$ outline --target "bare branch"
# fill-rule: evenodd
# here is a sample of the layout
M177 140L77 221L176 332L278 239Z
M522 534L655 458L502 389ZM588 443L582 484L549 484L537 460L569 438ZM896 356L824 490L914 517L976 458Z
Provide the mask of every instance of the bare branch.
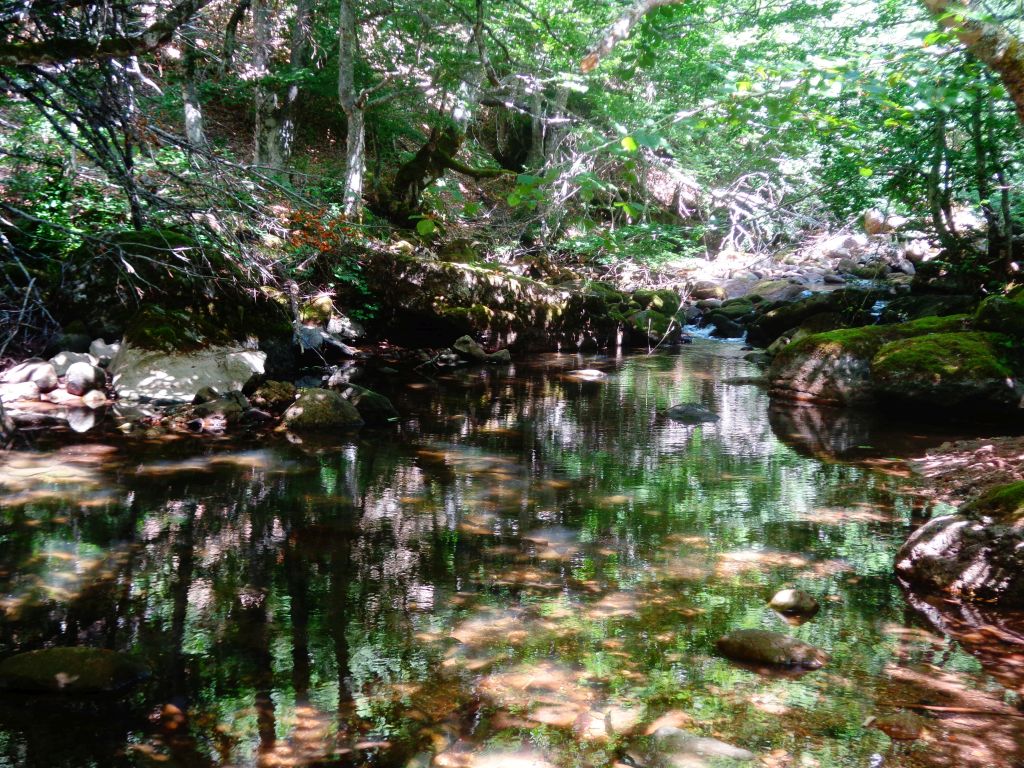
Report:
M600 59L610 53L617 44L628 37L635 26L647 13L659 7L678 3L682 0L637 0L622 16L611 25L600 40L594 45L581 62L581 70L585 73L589 72L596 67Z

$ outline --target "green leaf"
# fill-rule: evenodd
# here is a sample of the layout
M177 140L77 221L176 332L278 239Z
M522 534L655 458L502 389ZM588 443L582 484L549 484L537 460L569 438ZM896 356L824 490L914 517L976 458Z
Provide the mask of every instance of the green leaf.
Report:
M475 216L483 206L480 202L469 202L464 205L462 212L464 216L469 217Z
M620 143L623 149L628 152L636 152L638 149L638 145L635 139L631 136L626 136L622 138Z
M436 231L437 227L434 221L430 219L425 218L416 223L416 230L419 235L423 237L427 237L433 235Z
M873 169L866 167L859 167L858 171L861 177L867 178L872 177L874 173Z

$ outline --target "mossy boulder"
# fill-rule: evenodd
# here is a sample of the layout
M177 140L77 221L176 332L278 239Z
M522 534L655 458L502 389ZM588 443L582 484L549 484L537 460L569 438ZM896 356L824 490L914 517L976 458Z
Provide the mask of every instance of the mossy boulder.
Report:
M755 310L755 304L748 298L744 297L729 300L722 303L715 311L720 314L732 320L737 321L741 320L753 314Z
M644 289L633 292L632 299L643 309L650 309L666 315L674 315L678 310L681 302L679 296L676 292L669 289L649 290Z
M881 347L871 361L872 386L877 396L916 407L934 407L965 410L974 413L988 412L1001 413L1019 411L1022 392L1007 356L1012 340L1000 334L973 331L935 334L888 342Z
M0 690L29 693L59 693L67 695L114 693L123 691L147 678L151 672L144 663L128 655L111 650L80 647L62 647L32 651L11 656L0 663Z
M665 339L669 341L670 330L676 334L680 333L680 326L672 317L652 309L636 312L628 316L627 325L632 337L640 343L649 342L657 343Z
M256 407L272 413L280 413L293 403L297 395L297 389L293 383L273 380L268 380L259 385L253 393L250 399L251 404Z
M863 324L870 321L870 309L881 296L878 292L844 289L835 291L817 293L800 300L779 305L766 305L765 311L750 323L748 331L748 339L752 345L766 347L789 330L797 327L812 316L825 313L834 313L842 317L847 326Z
M355 406L336 392L324 389L305 388L298 390L297 400L283 414L282 423L291 431L298 433L319 433L357 429L363 425L364 421Z
M1004 608L1024 608L1024 495L1024 481L992 488L974 501L964 506L957 514L938 517L918 528L901 548L896 557L895 570L905 581L922 590L947 594L961 599L993 602Z
M365 423L374 425L385 424L398 419L399 415L390 399L379 393L364 387L349 383L342 386L337 390L341 396L353 404Z
M838 405L871 404L875 398L872 376L872 360L882 347L888 343L934 333L954 333L963 330L968 317L961 315L942 318L924 318L908 323L885 326L871 326L843 329L810 335L783 347L774 358L768 372L772 394L783 399Z
M1015 297L998 295L986 298L979 306L975 315L974 326L980 330L990 331L1007 334L1019 340L1024 339L1024 294L1018 293Z

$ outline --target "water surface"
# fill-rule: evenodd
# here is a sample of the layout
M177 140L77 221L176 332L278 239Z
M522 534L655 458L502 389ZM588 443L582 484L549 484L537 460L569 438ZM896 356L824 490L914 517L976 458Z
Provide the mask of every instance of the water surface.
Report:
M383 386L405 416L398 426L326 442L293 444L278 436L249 444L193 438L105 441L101 436L0 456L0 655L52 645L90 645L130 651L144 658L156 672L149 683L122 701L0 698L0 766L425 766L606 766L622 758L635 735L667 723L744 746L770 766L1013 766L1024 757L1015 650L1016 617L977 618L918 600L912 607L891 574L893 554L908 532L930 514L900 460L943 436L814 410L772 411L762 389L726 380L755 374L734 346L699 341L679 353L611 359L546 356L505 369L469 369L434 377L403 375ZM797 677L743 668L716 656L713 641L726 631L747 626L788 632L829 652L827 668ZM816 594L824 607L813 620L795 627L765 606L772 593L788 585ZM871 720L904 710L923 716L928 731L916 742L893 742ZM722 415L718 423L694 427L673 423L663 412L676 402L700 402ZM566 370L600 366L610 374L600 382L576 381ZM1001 627L996 651L977 637L978 627Z

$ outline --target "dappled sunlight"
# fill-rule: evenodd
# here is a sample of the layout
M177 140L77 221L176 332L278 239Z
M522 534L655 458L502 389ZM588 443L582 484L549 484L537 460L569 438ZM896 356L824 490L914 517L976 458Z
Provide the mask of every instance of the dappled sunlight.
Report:
M942 609L916 624L891 576L892 552L921 504L898 471L803 458L771 435L762 390L721 384L723 377L750 373L745 361L696 351L619 362L600 384L566 383L519 366L517 373L452 374L450 384L410 395L399 439L231 450L139 442L130 457L98 446L15 455L5 511L0 567L6 643L10 649L86 643L130 650L150 661L163 714L145 727L129 725L132 761L213 767L416 766L613 765L622 748L666 725L754 750L764 766L868 765L873 754L887 754L903 710L928 719L927 733L890 751L909 768L937 765L956 753L943 744L947 719L968 734L972 717L1012 719L1013 703L992 681L1020 690L1019 623ZM719 655L716 639L738 628L760 628L792 636L829 654L822 670L743 666ZM783 617L767 606L772 594L787 586L809 591L822 607L813 617ZM700 402L722 414L718 423L695 429L668 422L663 411L676 402ZM574 357L548 362L571 370L595 367L596 361ZM1005 722L999 739L1017 738Z

